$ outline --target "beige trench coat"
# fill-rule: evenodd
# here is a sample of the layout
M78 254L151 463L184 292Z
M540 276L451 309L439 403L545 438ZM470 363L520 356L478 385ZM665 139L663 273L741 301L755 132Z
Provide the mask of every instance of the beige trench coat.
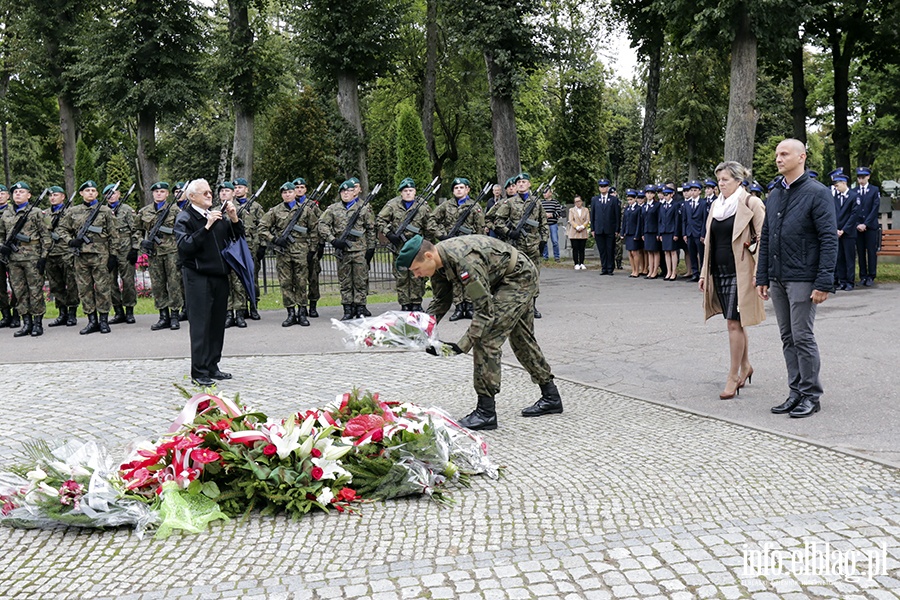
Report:
M738 291L738 309L742 326L756 325L766 319L763 301L758 296L755 285L756 257L745 246L751 243L751 228L756 237L760 236L765 216L765 206L761 200L744 191L739 201L735 215L732 244L735 261ZM715 202L711 207L706 224L705 249L703 265L700 275L704 282L703 303L705 319L723 313L714 285L710 269L710 227Z
M570 239L588 239L590 226L590 217L589 210L585 207L579 208L573 207L569 209L566 235ZM584 226L584 230L576 231L576 226Z

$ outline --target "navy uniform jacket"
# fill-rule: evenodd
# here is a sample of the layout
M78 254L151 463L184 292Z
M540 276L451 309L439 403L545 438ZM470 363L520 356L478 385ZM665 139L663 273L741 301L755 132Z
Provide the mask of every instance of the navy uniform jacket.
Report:
M642 221L644 234L656 236L659 232L659 217L660 203L655 200L651 204L650 200L644 204Z
M850 238L857 238L857 226L860 222L861 202L855 190L851 189L847 191L847 196L843 203L842 207L839 192L835 191L835 205L837 229L844 232L843 237Z
M707 206L704 198L699 198L694 201L696 206L692 208L691 201L685 200L683 207L683 235L686 237L693 237L697 238L701 237L705 226L706 215Z
M642 208L636 203L627 206L623 212L622 233L623 236L633 236L639 238L643 235L642 220Z
M700 199L702 205L704 205L704 209L702 221L701 234L701 239L706 239L706 225L711 207L717 196L710 196L708 197L704 197Z
M862 188L858 187L854 190L859 196L861 206L860 213L860 223L865 225L868 230L875 230L879 228L879 223L878 219L880 206L880 198L879 187L872 185L868 185L864 196L860 193Z
M669 203L661 203L659 211L659 225L658 229L660 234L680 235L682 227L681 222L681 217L678 208L673 201Z
M594 196L591 200L590 208L591 228L594 234L614 234L619 233L620 229L621 209L620 202L617 196L609 194L605 203L601 202L601 196Z

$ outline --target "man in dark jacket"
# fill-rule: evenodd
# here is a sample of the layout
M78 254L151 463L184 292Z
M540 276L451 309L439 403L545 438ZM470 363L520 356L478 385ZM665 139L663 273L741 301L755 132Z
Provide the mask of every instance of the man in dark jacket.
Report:
M756 281L759 296L765 301L771 295L781 335L790 388L789 397L781 404L770 409L775 414L789 413L794 418L808 417L819 411L822 388L819 378L820 358L813 330L816 306L826 300L829 293L834 291L834 271L837 257L838 241L834 201L827 187L811 178L805 170L806 151L803 143L795 139L785 139L776 148L776 164L784 179L773 190L768 198L759 247Z
M231 200L226 201L224 207L228 220L223 220L223 212L211 209L213 197L211 189L206 179L196 179L189 184L185 194L189 203L176 219L174 229L180 259L182 263L186 302L190 309L188 313L191 345L191 377L195 384L205 387L215 385L215 380L231 379L231 375L220 370L219 365L224 341L225 321L229 292L228 277L230 270L222 255L222 251L230 240L244 235L244 227Z
M621 209L619 199L614 195L610 194L610 181L604 178L598 181L599 194L592 197L590 206L591 228L594 234L601 262L601 275L613 275L615 267L615 246L616 238L620 231L621 215Z

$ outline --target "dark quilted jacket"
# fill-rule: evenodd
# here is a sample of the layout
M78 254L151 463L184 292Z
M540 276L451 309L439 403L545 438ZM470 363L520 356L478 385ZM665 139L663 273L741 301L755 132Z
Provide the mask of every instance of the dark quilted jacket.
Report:
M761 234L758 257L756 280L757 285L769 285L771 280L792 281L813 281L815 290L834 292L834 271L837 257L838 241L834 202L829 189L805 173L787 188L777 185L766 200L766 215Z

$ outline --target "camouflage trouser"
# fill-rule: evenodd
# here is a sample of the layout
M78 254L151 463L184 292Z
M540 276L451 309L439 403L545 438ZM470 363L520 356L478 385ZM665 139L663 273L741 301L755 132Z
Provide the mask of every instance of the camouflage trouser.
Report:
M49 283L49 290L57 303L67 306L78 306L79 300L74 265L74 256L68 253L63 255L54 255L48 256L45 272L46 277Z
M248 301L246 290L237 274L233 271L231 271L228 276L229 282L229 295L228 310L246 310Z
M176 266L177 254L172 253L168 254L158 254L149 258L149 271L156 310L161 310L167 308L177 310L183 308L183 280L180 269Z
M541 266L541 254L538 246L532 246L534 247L517 248L526 255L530 259L534 266L536 271L535 286L535 290L534 297L537 298L540 292L540 283L539 285Z
M483 331L481 337L473 346L474 370L474 386L477 394L494 397L499 393L501 385L501 360L503 343L508 339L514 354L520 363L530 374L533 382L542 385L554 379L551 370L534 336L534 317L532 308L538 281L536 265L530 264L520 255L518 272L506 278L504 282L493 294L493 322L489 328Z
M416 277L410 271L400 272L395 266L393 272L396 282L396 288L399 304L403 305L408 304L421 304L422 302L426 287L426 279Z
M137 298L135 283L135 266L128 262L127 257L127 252L117 255L118 262L117 271L111 274L111 296L113 305L118 306L135 307ZM120 290L119 279L121 279L121 288Z
M300 306L305 308L307 304L307 288L308 282L306 253L299 254L276 254L276 270L282 294L283 304L286 307Z
M255 260L256 252L259 249L252 249L252 254L253 252L255 266L254 270L255 284L255 294L257 302L259 301L261 293L260 278L260 273L263 268L265 261L265 257L261 260Z
M9 278L14 294L18 300L18 310L21 315L29 315L36 316L45 314L45 303L43 290L44 278L37 270L36 261L28 261L14 262L8 263Z
M312 264L308 263L307 273L308 275L308 299L311 301L317 301L321 298L319 284L319 276L322 270L321 263L317 257Z
M365 305L368 292L368 266L365 260L364 252L359 251L355 252L343 252L338 262L338 275L340 286L342 304L350 304Z
M624 238L617 236L615 248L615 263L617 267L622 264L623 258L624 242Z
M109 313L111 306L111 280L110 273L107 268L108 254L104 253L86 253L76 256L74 261L76 282L83 310L87 314L97 311L101 313Z
M8 274L8 265L0 262L0 293L0 309L7 310L17 307L17 298L14 288L12 291L12 299L7 290L8 286L7 282ZM11 289L11 284L9 286Z

